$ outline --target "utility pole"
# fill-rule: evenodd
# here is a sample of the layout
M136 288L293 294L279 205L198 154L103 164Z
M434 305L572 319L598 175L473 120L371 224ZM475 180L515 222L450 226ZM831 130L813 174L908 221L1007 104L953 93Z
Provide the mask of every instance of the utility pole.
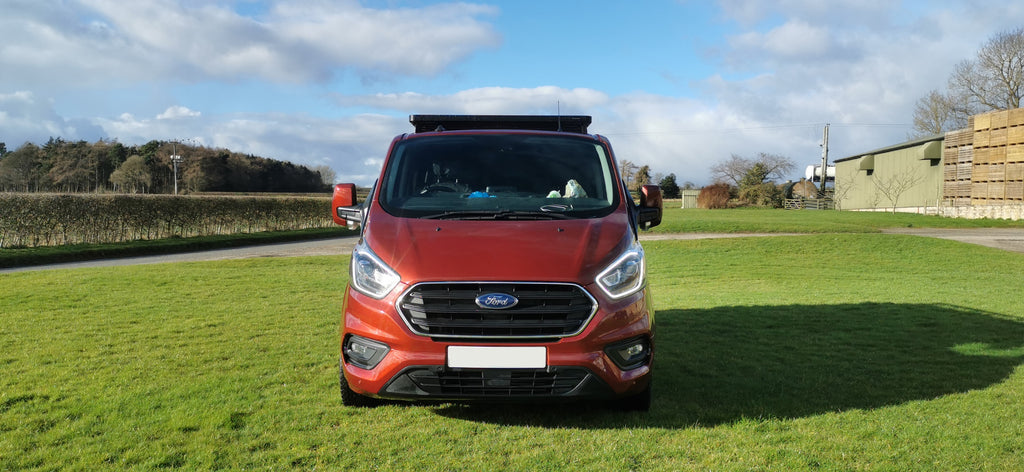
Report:
M196 139L190 138L186 138L184 139L175 139L171 141L172 145L172 153L170 157L173 166L174 178L174 195L178 195L178 167L183 161L183 156L178 154L176 150L177 144L191 143L194 147L198 142Z
M170 157L173 167L174 192L174 196L178 194L178 180L177 173L179 164L182 160L182 156L177 154L176 149L176 145L179 141L175 139L172 143L172 154Z
M820 179L821 184L820 189L820 196L824 199L825 193L825 188L827 180L828 143L829 131L829 123L825 124L823 135L822 152L821 174Z

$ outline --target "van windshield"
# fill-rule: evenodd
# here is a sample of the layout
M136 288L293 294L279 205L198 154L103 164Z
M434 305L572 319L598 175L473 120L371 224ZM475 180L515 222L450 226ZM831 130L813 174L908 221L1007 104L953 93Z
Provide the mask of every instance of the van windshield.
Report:
M396 144L380 189L380 201L385 210L396 216L447 219L550 219L599 217L609 213L619 204L613 181L616 174L606 149L600 142L584 137L553 135L483 133L413 136Z

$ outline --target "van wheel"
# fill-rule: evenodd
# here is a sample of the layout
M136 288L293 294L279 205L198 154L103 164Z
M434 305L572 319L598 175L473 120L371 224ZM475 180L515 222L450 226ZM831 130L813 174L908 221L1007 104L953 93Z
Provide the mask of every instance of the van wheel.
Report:
M375 407L381 404L379 400L362 395L355 392L350 388L347 381L344 376L343 361L339 361L339 379L341 399L343 405L352 407L365 408Z
M652 388L650 383L646 389L639 393L618 400L615 406L621 411L636 412L646 412L650 409L652 397Z

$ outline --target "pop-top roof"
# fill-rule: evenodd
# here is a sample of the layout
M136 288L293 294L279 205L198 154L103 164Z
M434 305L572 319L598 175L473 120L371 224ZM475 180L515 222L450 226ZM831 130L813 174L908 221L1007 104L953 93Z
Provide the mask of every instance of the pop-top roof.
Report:
M410 115L409 119L415 128L416 133L443 131L489 129L531 130L542 131L557 131L586 134L592 120L592 116L582 115L556 116L543 115Z

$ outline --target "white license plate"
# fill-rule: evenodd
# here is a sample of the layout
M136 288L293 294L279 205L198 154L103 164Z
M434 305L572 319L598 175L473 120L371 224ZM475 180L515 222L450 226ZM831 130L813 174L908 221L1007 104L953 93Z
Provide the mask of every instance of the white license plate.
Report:
M447 351L447 366L454 368L542 368L546 367L546 347L540 346L448 346Z

